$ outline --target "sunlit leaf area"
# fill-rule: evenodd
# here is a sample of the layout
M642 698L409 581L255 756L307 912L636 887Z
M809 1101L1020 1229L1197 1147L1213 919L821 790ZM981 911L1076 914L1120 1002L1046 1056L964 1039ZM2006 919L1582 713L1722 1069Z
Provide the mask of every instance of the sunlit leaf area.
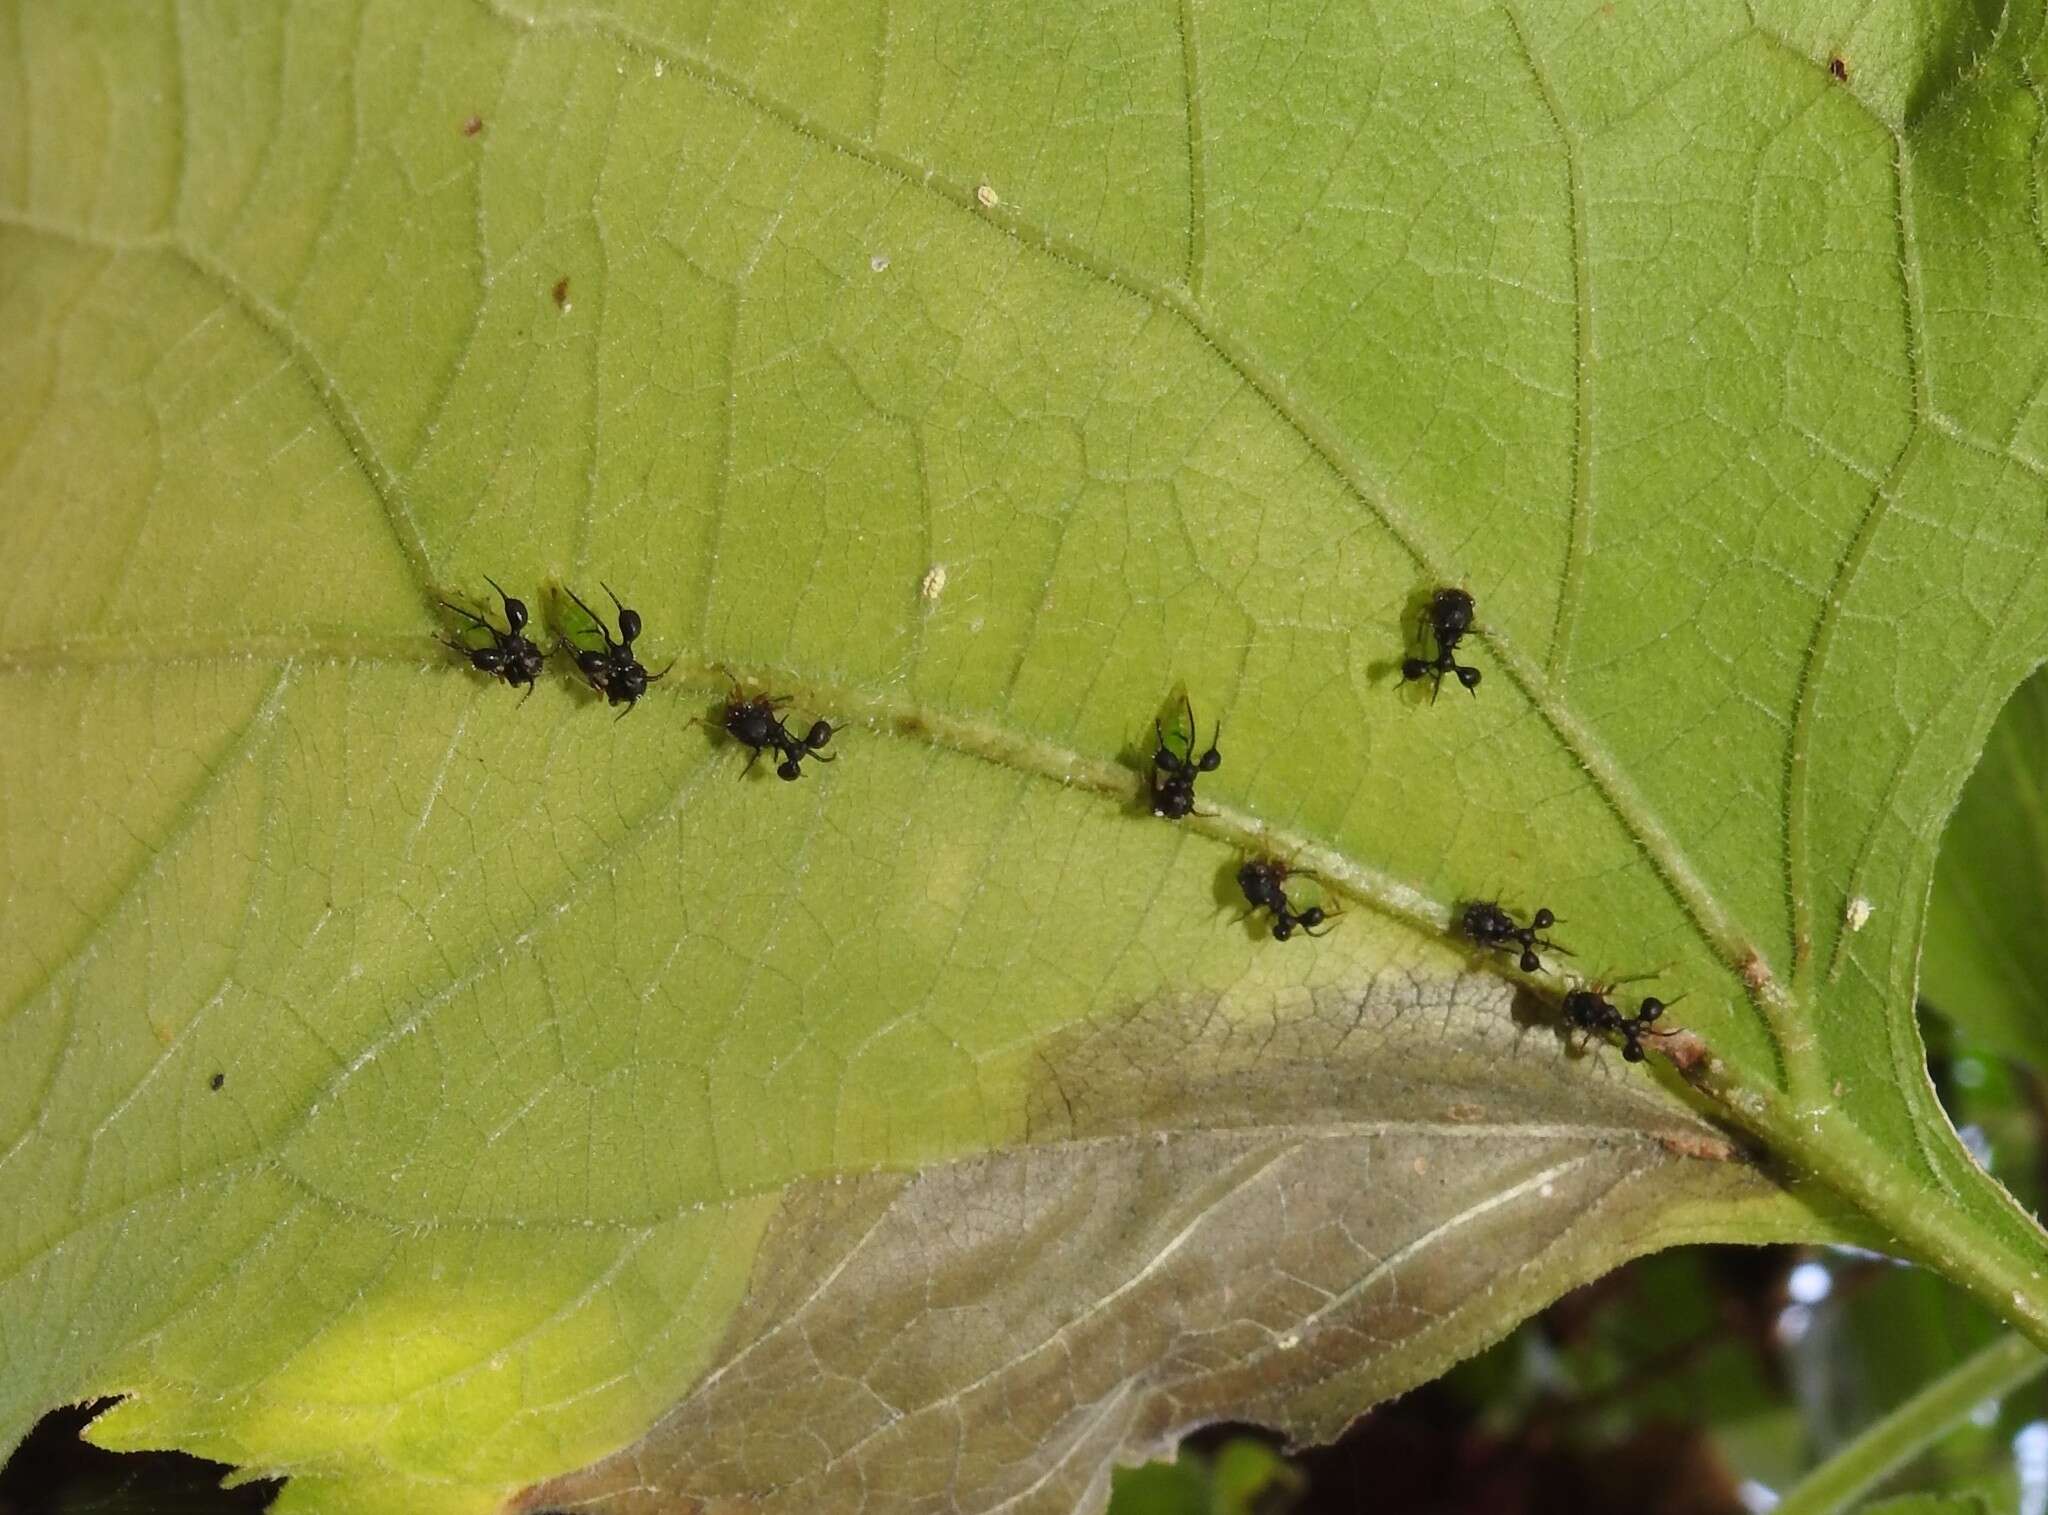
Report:
M2048 213L2048 11L2014 0L0 0L0 1353L0 1511L323 1515L1723 1513L2048 1515L2048 1083Z

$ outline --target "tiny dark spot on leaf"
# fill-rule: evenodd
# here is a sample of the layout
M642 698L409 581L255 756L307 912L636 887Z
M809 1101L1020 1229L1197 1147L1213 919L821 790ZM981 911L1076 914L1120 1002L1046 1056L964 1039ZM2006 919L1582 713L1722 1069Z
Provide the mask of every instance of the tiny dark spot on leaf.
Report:
M215 1091L219 1090L225 1085L225 1072L215 1072L209 1080L209 1088Z
M569 297L570 281L569 276L563 275L554 284L551 291L552 297L557 306L566 312L570 307Z
M1838 82L1846 82L1848 77L1848 69L1845 60L1839 56L1834 56L1829 60L1828 69L1831 76Z
M473 114L463 122L461 130L465 136L475 137L482 131L484 123L479 115Z

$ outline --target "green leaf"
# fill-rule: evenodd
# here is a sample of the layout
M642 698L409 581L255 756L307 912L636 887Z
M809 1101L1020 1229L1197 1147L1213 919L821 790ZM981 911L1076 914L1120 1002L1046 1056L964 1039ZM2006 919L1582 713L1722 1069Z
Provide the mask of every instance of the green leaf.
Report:
M1787 1515L1830 1515L1850 1509L1856 1501L1937 1443L1973 1413L2036 1380L2048 1362L2037 1347L2016 1333L2007 1333L1969 1355L1861 1429L1787 1491L1777 1507Z
M2048 767L2048 674L2038 674L2022 685L2000 716L1944 834L1929 909L1923 959L1923 992L1941 1011L1990 1048L2038 1067L2048 1066L2048 945L2040 926L2048 916Z
M15 0L0 24L0 606L0 899L0 1442L52 1403L126 1393L93 1434L291 1474L281 1511L459 1511L607 1498L620 1510L729 1499L788 1509L1099 1502L1111 1467L1226 1413L1316 1436L1488 1342L1561 1289L1673 1240L1857 1236L1919 1256L2048 1342L2041 1234L1954 1141L1928 1086L1911 1007L1935 838L2000 702L2045 652L2039 6L1263 5L713 5L707 0L215 0L166 6ZM559 625L556 587L624 596L659 684L621 721L559 659L525 703L434 640L493 577ZM1553 974L1521 986L1449 933L1460 899L1553 907L1574 974L1658 973L1685 1029L1649 1068L1563 1036ZM714 727L730 675L842 727L796 785L754 771ZM1407 607L1451 581L1477 598L1476 694L1400 686ZM1178 826L1138 802L1154 717L1180 682L1225 759ZM1235 868L1254 849L1286 856L1344 914L1326 938L1277 943L1239 915Z
M1291 1506L1302 1490L1303 1478L1267 1443L1242 1436L1227 1441L1212 1458L1184 1448L1175 1460L1117 1471L1108 1515L1275 1515Z

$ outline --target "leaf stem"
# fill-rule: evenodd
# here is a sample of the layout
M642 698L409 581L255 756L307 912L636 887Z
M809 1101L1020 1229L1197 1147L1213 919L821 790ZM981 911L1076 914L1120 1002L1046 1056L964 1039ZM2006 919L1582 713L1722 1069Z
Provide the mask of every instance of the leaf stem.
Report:
M2002 1232L1983 1211L1871 1139L1863 1129L1836 1109L1801 1107L1777 1090L1747 1084L1715 1058L1688 1071L1688 1079L1729 1117L1764 1143L1777 1159L1807 1173L1837 1193L1889 1235L1890 1250L1924 1264L1973 1295L2042 1350L2048 1350L2048 1255L2037 1249L2022 1250L2021 1236L2033 1243L2040 1229L1986 1173L1976 1175L1981 1187L2009 1205L2016 1232Z
M1775 1507L1776 1515L1829 1515L1842 1510L1938 1439L1982 1403L2020 1388L2048 1366L2048 1357L2018 1333L2007 1333L1928 1385L1868 1427L1806 1475Z

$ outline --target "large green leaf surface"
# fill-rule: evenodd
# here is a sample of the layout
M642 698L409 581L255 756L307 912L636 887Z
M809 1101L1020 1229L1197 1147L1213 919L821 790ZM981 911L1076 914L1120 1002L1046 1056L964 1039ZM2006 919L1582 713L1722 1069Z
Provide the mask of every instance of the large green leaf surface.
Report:
M1938 831L1999 703L2046 649L2042 13L1951 4L1094 3L346 0L15 0L0 7L0 711L0 1446L55 1402L125 1393L93 1434L290 1474L285 1510L1070 1509L1100 1503L1111 1466L1224 1413L1323 1435L1625 1256L1683 1239L1855 1235L1924 1257L2048 1340L2042 1236L1954 1142L1929 1089L1911 1014L1920 926ZM539 608L607 581L646 617L641 651L667 678L623 721L557 667L525 703L438 645L441 595L483 596L488 574ZM1566 1041L1551 987L1517 986L1447 930L1460 898L1554 908L1576 973L1660 972L1690 1079ZM780 784L706 729L730 670L845 726L799 784ZM1177 827L1134 804L1154 713L1181 682L1225 756ZM1399 688L1404 615L1443 581L1476 595L1478 694ZM1294 857L1342 919L1320 940L1277 943L1236 919L1235 864L1257 846Z
M2038 673L2022 686L2000 715L1945 832L1928 913L1923 968L1923 993L1936 1007L1990 1047L2038 1068L2048 1066L2048 935L2041 926L2048 913L2048 673Z

